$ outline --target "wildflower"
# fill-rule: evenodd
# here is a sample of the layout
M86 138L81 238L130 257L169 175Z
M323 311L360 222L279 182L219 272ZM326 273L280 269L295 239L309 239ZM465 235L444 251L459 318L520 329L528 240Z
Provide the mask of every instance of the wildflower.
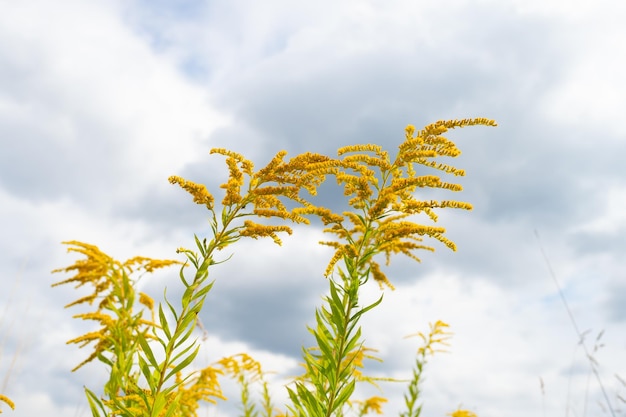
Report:
M371 411L375 412L377 414L383 414L382 408L382 404L388 401L385 397L373 396L364 401L361 410L361 415L365 415Z
M142 292L140 292L139 302L147 307L148 309L153 310L154 308L154 301L151 297L146 294Z
M260 380L263 374L260 363L245 353L241 353L239 354L222 358L218 363L225 371L235 377L239 377L245 373L249 375L250 380Z
M448 415L452 417L476 417L478 416L474 413L470 411L466 410L459 409L455 411L446 415Z
M293 230L289 227L283 225L273 226L258 224L248 220L244 222L244 228L239 233L240 236L245 236L250 237L256 239L260 237L271 237L277 245L281 245L282 241L278 237L275 232L286 232L291 235Z
M214 200L213 196L210 194L204 185L185 180L181 177L175 176L170 176L168 179L171 184L177 184L188 192L194 197L193 202L204 205L210 210L213 208Z
M225 374L221 369L209 366L195 373L193 377L184 379L179 371L176 375L176 383L179 384L177 391L180 396L179 406L184 415L197 416L196 410L199 408L199 402L203 401L214 404L217 403L216 399L226 400L219 383L218 376Z
M152 273L155 269L181 263L175 260L160 260L143 257L135 257L121 263L103 252L96 246L76 241L64 242L68 247L68 251L84 254L84 258L65 268L55 269L52 273L61 272L75 273L71 278L52 284L52 286L72 283L79 287L89 284L92 288L92 294L79 298L64 307L68 308L77 305L87 303L91 305L95 300L101 299L96 311L75 315L76 318L99 321L102 326L98 331L90 332L68 341L67 344L77 344L80 349L94 342L93 352L72 371L76 370L105 352L109 352L122 331L129 340L137 335L155 327L154 323L141 319L141 313L133 316L132 305L127 302L136 298L130 275L134 270L142 269ZM139 302L152 309L154 303L152 299L145 294L139 293ZM113 314L105 314L104 310Z

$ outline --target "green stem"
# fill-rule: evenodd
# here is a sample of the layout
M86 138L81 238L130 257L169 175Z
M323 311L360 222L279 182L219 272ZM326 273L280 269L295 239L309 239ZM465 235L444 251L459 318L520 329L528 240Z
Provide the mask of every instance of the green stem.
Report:
M348 352L344 352L348 338L350 336L348 328L350 321L350 314L352 310L352 306L355 304L350 296L350 292L344 290L342 303L343 305L343 318L342 328L346 330L338 338L339 340L339 344L335 358L336 367L334 378L331 380L335 381L334 387L330 387L328 408L327 409L326 417L329 417L332 413L338 394L343 387L351 381L341 379L341 375L343 372L341 365Z
M196 263L196 274L193 281L189 287L193 289L190 300L183 308L177 319L175 328L171 338L168 342L165 351L165 357L159 370L159 380L157 384L153 399L154 402L158 396L163 390L168 370L173 364L173 355L180 344L178 340L190 326L195 327L197 321L197 317L203 306L205 295L197 300L195 295L204 288L202 285L208 277L208 267L214 263L212 257L213 252L223 244L222 240L228 240L228 235L233 232L227 229L234 219L238 217L238 211L246 204L238 204L234 209L229 211L223 218L222 226L220 231L215 233L213 238L206 248L202 249L203 256L201 263ZM195 312L195 316L190 324L188 315ZM213 218L214 224L217 224L215 213L213 211ZM150 410L151 414L154 410Z

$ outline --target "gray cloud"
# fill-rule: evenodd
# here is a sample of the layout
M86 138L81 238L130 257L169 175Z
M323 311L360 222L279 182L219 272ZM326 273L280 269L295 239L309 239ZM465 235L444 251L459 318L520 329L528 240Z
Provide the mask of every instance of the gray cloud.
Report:
M556 387L563 385L571 371L569 362L560 360L571 334L545 268L533 230L538 228L584 323L606 320L619 335L626 319L622 284L623 225L616 220L612 230L585 227L608 216L607 189L624 185L623 164L624 144L613 125L590 119L567 124L546 109L572 77L586 50L571 37L572 23L557 16L522 13L514 3L476 4L459 2L452 8L391 2L382 11L374 2L340 5L318 5L188 2L178 4L136 1L116 8L94 10L117 24L104 24L80 8L86 22L103 34L89 56L80 57L70 49L54 49L77 37L58 23L47 27L48 35L17 25L0 25L0 175L2 243L3 285L10 282L26 257L28 291L15 296L42 309L23 316L24 323L37 323L30 334L24 325L3 346L8 353L18 349L20 339L32 340L13 380L22 404L29 394L23 387L49 393L60 417L70 404L83 403L81 381L100 378L96 371L69 375L78 355L63 343L83 330L60 307L74 295L72 289L49 289L49 270L67 262L56 242L76 235L101 241L122 257L154 249L172 255L174 247L193 244L193 233L208 233L206 209L193 204L189 195L166 181L173 173L207 185L218 196L226 170L221 157L207 154L211 147L226 147L247 155L260 167L277 151L333 153L339 146L373 141L393 150L403 138L405 124L423 125L442 118L487 117L498 120L499 128L472 127L450 133L464 154L453 163L467 170L460 199L474 203L474 212L441 213L441 222L460 249L454 254L438 244L436 254L424 253L422 264L396 258L387 272L399 291L386 296L380 319L372 318L367 340L382 346L389 360L371 370L401 375L415 346L386 340L389 334L401 337L404 320L425 321L434 315L453 318L459 327L457 352L432 370L431 410L449 412L464 389L479 415L524 415L540 409L528 393L540 373ZM233 259L213 271L217 282L202 317L208 332L226 342L243 342L252 349L298 356L300 346L311 342L303 324L309 324L327 284L321 273L331 253L318 249L319 223L306 230L298 228L279 250L268 249L270 242L239 242ZM165 284L173 301L181 294L173 273L141 282L158 300ZM322 187L317 203L339 210L346 206L341 191L332 183ZM229 113L230 121L219 125L206 109L213 105ZM70 57L76 66L64 72L52 65ZM594 94L587 105L600 108L601 96ZM563 405L549 400L549 411L562 411ZM401 402L400 390L390 389L392 399ZM491 376L482 388L476 377Z

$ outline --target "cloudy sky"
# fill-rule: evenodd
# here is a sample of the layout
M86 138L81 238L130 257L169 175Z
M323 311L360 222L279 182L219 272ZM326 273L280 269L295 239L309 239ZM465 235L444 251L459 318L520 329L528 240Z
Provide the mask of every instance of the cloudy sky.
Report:
M73 374L69 371L88 354L64 342L89 330L88 325L73 321L63 306L78 295L70 288L51 288L51 270L74 262L59 242L72 239L91 242L120 260L136 255L171 258L178 246L191 246L194 233L208 234L207 213L166 178L174 173L216 189L226 173L221 157L207 155L211 147L225 147L245 154L260 167L278 151L333 153L340 145L375 142L393 151L401 141L407 123L420 127L439 119L485 117L497 120L498 128L473 127L450 134L464 153L455 163L467 171L462 199L474 203L473 212L442 212L440 221L460 248L455 254L440 246L420 264L398 259L388 272L396 288L363 322L366 341L386 362L371 368L372 373L408 378L418 340L402 337L428 328L429 321L446 320L454 333L449 353L435 356L428 364L423 389L424 415L443 416L460 405L486 417L610 415L542 253L543 248L579 328L589 350L602 343L594 355L608 399L615 410L626 410L626 388L614 375L626 379L626 146L626 25L626 4L611 0L480 0L208 1L0 0L0 391L15 400L17 409L6 416L88 416L82 386L97 390L104 371L97 363ZM241 241L231 261L214 269L215 285L202 316L208 335L197 365L206 365L223 356L246 350L273 372L277 398L283 398L286 378L297 373L300 345L310 343L305 327L327 286L322 274L332 252L315 244L323 235L319 227L300 228L279 248L266 241ZM175 272L144 279L142 289L158 297L164 286L176 294ZM385 410L389 416L401 411L403 385L382 386L390 400ZM202 413L208 416L234 416L232 406L221 404ZM331 190L323 204L332 205L341 193ZM372 284L364 296L375 298L380 290Z

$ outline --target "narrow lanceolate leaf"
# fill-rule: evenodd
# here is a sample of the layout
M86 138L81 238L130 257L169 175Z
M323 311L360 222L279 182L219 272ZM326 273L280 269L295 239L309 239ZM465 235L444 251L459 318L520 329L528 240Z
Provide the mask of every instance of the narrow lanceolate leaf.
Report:
M200 250L202 256L206 258L205 245L203 245L203 241L202 243L197 236L197 235L194 234L194 238L196 243L197 248ZM205 241L206 243L206 240Z
M178 412L179 414L180 408L179 406L181 394L179 392L170 404L169 404L168 408L164 417L171 417L176 416Z
M151 392L154 392L156 389L156 384L153 377L152 376L152 372L148 364L145 359L141 356L139 356L138 359L140 369L143 375L147 382Z
M211 263L211 259L209 258L205 258L202 263L200 267L197 271L195 275L195 281L198 281L208 276L208 267L209 267Z
M174 320L174 321L178 321L178 315L175 308L172 305L167 299L165 296L165 292L164 295L164 299L169 309L173 316Z
M187 366L193 361L197 354L200 346L198 345L194 351L186 358L177 365L169 372L165 378L165 380L167 380L181 370Z
M332 413L344 404L350 397L354 391L356 381L353 379L338 395L333 406L333 409L329 411Z
M383 299L383 295L381 295L379 299L375 302L365 307L357 312L356 314L351 318L356 320L356 319L360 318L360 316L369 311L377 306L381 303Z
M337 305L338 304L331 303L330 305L332 313L326 313L328 314L327 318L327 322L333 326L338 334L343 334L345 331L345 324L343 307L341 304Z
M350 338L346 344L345 351L346 353L351 351L355 349L360 343L361 333L361 328L359 327L354 335Z
M181 300L181 304L183 311L186 311L188 307L191 302L192 298L197 287L197 284L192 284L192 285L186 288L183 294L183 296Z
M319 347L323 354L325 356L329 358L333 356L332 351L331 343L325 332L321 331L315 331L313 333L315 337Z
M166 404L167 400L163 392L159 392L154 400L153 406L151 412L150 417L156 417L160 416L162 411L164 408Z
M154 369L158 369L160 367L159 366L154 356L153 352L146 339L145 338L144 334L140 333L137 337L137 339L141 347L143 352L148 360L150 364Z
M330 294L332 298L332 304L329 299L329 303L332 307L333 305L337 306L341 306L344 304L343 303L339 296L336 285L332 280L329 282L330 290Z
M214 281L201 288L198 292L197 292L194 298L197 299L204 298L205 295L212 289L214 282Z
M172 363L176 362L179 358L183 356L188 352L195 346L196 346L196 342L194 342L190 344L184 349L175 355L174 355L170 361L170 363Z
M161 328L165 334L168 340L171 339L171 333L169 327L169 325L166 318L161 304L159 304L159 311L158 311Z
M181 267L180 271L179 272L179 277L181 281L187 289L190 285L186 280L184 274L184 268Z
M303 415L314 417L319 416L321 417L326 415L325 414L322 403L302 384L298 383L297 386L298 396L299 400L304 402L303 406L305 407L308 412Z
M105 417L107 414L103 404L101 400L91 391L85 387L85 391L93 417L98 417L100 416Z
M172 347L177 348L188 339L192 333L195 327L196 314L190 311L183 317L174 334L170 342L175 342Z

